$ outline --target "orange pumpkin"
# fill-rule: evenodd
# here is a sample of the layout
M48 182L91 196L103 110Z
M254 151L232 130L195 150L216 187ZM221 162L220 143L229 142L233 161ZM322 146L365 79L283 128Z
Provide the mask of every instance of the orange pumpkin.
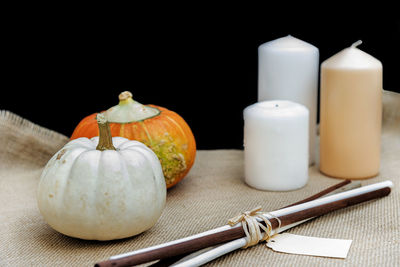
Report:
M160 160L168 189L173 186L185 177L191 168L194 162L196 153L196 146L195 139L191 130L183 118L176 113L165 108L153 105L143 105L133 100L131 93L126 91L119 95L119 104L104 112L107 119L110 123L110 127L112 136L121 136L132 140L136 140L143 143L153 150ZM76 127L70 140L82 137L90 138L99 135L96 117L97 112L84 118Z

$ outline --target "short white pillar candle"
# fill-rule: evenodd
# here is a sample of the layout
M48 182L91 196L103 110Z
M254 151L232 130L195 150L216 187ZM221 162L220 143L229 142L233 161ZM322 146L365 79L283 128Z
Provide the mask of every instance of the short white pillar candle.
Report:
M244 143L245 165L245 182L252 187L262 190L283 191L294 190L305 186L308 180L309 152L308 144L309 140L309 110L304 106L294 102L283 100L261 101L244 109Z

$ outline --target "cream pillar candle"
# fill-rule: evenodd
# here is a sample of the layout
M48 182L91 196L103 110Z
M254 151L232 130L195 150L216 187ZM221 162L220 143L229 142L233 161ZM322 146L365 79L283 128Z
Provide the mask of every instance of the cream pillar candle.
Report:
M380 61L357 48L361 41L359 41L323 62L321 66L321 92L320 125L320 169L324 174L335 177L356 179L372 177L378 174L380 163L380 148L382 105L381 95L382 91L382 65Z
M309 111L305 106L289 101L269 101L259 102L248 107L244 111L244 137L245 171L245 180L247 184L255 188L263 190L284 191L297 189L302 187L308 182L308 139Z
M319 61L319 50L314 46L289 35L289 36L281 38L262 44L258 49L259 64L258 71L258 101L272 100L279 99L293 101L304 105L308 108L310 113L309 128L309 164L315 163L315 150L317 107L318 81Z

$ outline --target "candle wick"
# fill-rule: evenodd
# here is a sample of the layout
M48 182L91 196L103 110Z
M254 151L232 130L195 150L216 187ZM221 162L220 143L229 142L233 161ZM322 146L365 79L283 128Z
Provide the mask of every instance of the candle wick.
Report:
M351 46L352 48L356 48L358 46L362 44L362 40L358 40L358 41L352 44Z

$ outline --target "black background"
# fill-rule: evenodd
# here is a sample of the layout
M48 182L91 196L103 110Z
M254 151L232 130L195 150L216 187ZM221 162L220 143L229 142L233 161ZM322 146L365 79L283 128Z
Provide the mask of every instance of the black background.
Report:
M400 92L400 82L398 78L400 58L400 19L373 19L369 16L346 17L336 14L332 17L322 16L305 21L301 19L275 18L250 12L228 15L202 13L196 16L187 11L184 15L156 15L149 12L148 16L142 16L139 10L113 16L105 12L92 14L75 12L62 15L56 12L11 16L4 25L2 42L5 47L3 63L5 67L0 108L9 110L40 125L70 136L75 127L83 117L118 104L118 95L121 91L130 90L136 100L144 104L154 104L166 107L180 114L192 128L199 149L242 148L243 130L242 112L245 107L257 101L257 49L260 44L290 34L319 48L321 62L360 39L364 42L359 48L380 60L384 70L384 89Z

